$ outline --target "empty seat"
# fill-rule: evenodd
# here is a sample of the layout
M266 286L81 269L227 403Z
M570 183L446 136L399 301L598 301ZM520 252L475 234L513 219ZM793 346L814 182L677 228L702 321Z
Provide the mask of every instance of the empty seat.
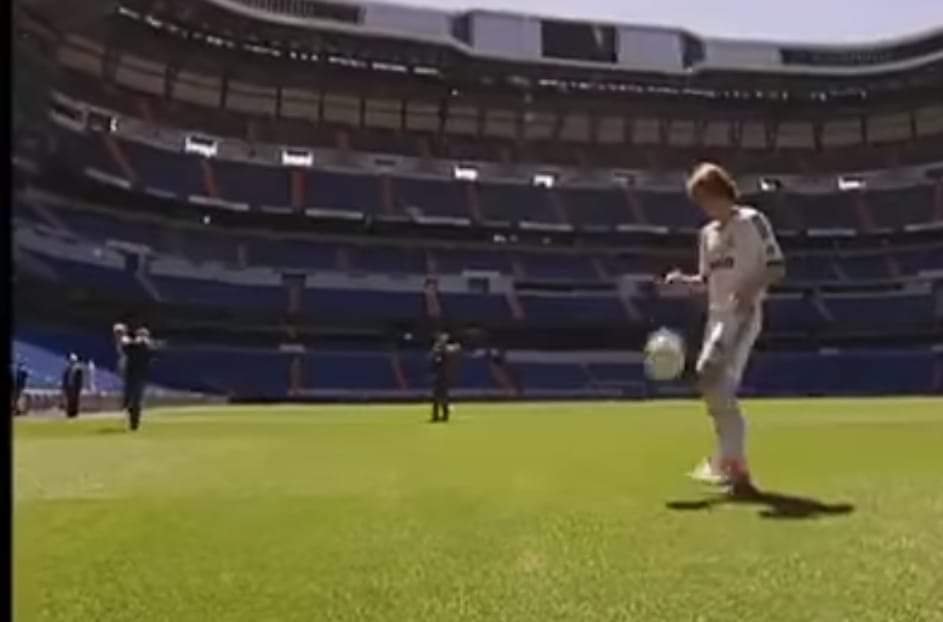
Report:
M555 191L560 193L561 198L566 207L566 211L570 222L578 226L614 226L624 223L630 223L634 220L626 197L623 191L617 188L599 189L569 188L560 188Z
M471 214L468 206L466 191L463 182L412 178L394 178L392 181L394 189L396 210L402 213L410 213L414 210L418 210L422 215L431 216L444 216L464 218L470 218Z
M698 209L684 194L672 192L659 192L647 191L637 193L645 214L651 224L678 229L697 229L707 220Z
M379 177L370 175L346 174L321 171L309 171L305 173L307 203L306 207L355 211L371 214L381 213L382 207Z
M523 221L553 223L558 223L559 219L549 202L548 189L522 184L502 184L484 183L479 185L479 202L483 218L487 220L517 222Z
M801 215L802 221L807 229L857 229L861 228L854 202L852 195L845 193L835 193L823 195L786 195L785 204L788 208L797 210Z
M220 195L224 199L235 202L244 203L257 207L265 206L286 207L291 204L290 183L290 174L287 168L222 160L214 160L212 165Z
M867 191L866 200L875 224L880 227L891 228L901 228L909 224L927 223L936 220L934 212L934 194L932 186L921 186L909 188L881 191Z
M194 196L207 196L207 190L204 183L203 172L200 163L200 156L167 151L131 141L122 142L124 152L139 176L141 184L145 187L172 193L183 198Z

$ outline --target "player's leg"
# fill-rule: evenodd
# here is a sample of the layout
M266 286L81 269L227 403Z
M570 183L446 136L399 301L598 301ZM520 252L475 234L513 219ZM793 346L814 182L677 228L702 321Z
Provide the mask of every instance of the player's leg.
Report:
M706 405L708 414L711 416L717 439L717 448L710 457L704 460L689 473L690 477L700 482L712 484L722 484L725 480L721 468L720 439L722 435L721 428L715 415L716 408L712 405L714 378L717 374L723 352L723 326L721 318L710 316L706 325L702 347L696 365L697 385Z
M143 383L135 381L129 384L127 394L127 406L129 418L129 425L131 430L135 431L139 428L140 424L143 395Z
M696 479L712 483L724 483L748 478L745 454L745 442L746 424L736 397L741 375L757 332L754 317L740 318L731 315L726 317L715 318L709 323L697 369L700 389L714 426L716 438L716 448L712 458L701 465L691 475Z
M437 422L440 416L441 400L441 395L440 386L437 379L433 387L432 402L432 422Z
M714 370L708 376L704 395L717 432L717 461L719 469L725 479L734 485L734 492L744 492L752 491L745 447L746 437L746 422L737 398L737 394L745 367L754 343L759 333L760 317L758 313L735 319L729 324L729 339L724 342L725 355L721 359L720 369Z

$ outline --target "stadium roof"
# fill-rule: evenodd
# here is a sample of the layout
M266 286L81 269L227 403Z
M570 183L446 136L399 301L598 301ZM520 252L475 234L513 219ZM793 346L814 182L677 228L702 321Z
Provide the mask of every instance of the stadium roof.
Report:
M709 10L693 10L690 0L660 0L656 2L614 2L610 0L522 0L407 0L401 4L454 11L481 10L504 10L551 17L649 25L685 29L704 36L740 39L801 43L858 45L879 43L883 40L901 38L943 24L943 11L938 0L911 0L891 4L885 0L859 0L853 4L853 16L846 0L793 0L789 2L756 2L752 0L730 0L712 5Z

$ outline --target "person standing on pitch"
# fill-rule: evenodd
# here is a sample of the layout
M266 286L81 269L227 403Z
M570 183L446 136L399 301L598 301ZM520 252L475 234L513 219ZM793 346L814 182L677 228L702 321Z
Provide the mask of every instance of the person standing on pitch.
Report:
M783 254L766 217L755 209L737 205L738 190L729 172L714 164L706 163L698 166L687 182L688 195L711 220L700 230L698 275L687 275L676 269L665 276L666 284L681 284L692 292L706 285L708 296L708 318L701 352L697 363L698 385L714 423L717 444L713 456L703 461L690 475L698 481L727 486L734 495L747 496L757 493L751 482L745 454L745 422L736 397L750 352L762 328L762 301L768 287L784 278L785 268Z
M123 371L124 381L123 404L129 414L129 427L131 431L136 431L140 425L146 381L153 349L148 328L142 327L136 330L133 337L127 334L121 339L121 347L124 360Z
M26 409L21 407L22 397L28 384L29 374L25 361L18 360L16 366L13 370L11 375L13 393L12 391L11 409L14 416L22 415Z
M124 379L125 373L125 368L126 360L124 350L124 344L125 340L128 336L128 329L126 324L118 322L113 325L113 335L116 353L116 368L119 375ZM127 410L126 393L123 392L122 397L121 410Z
M432 415L431 422L447 422L449 418L450 407L449 402L449 389L454 362L454 356L461 350L461 346L457 343L450 341L450 336L445 332L440 332L436 338L429 356L434 377Z
M81 393L83 385L83 371L77 355L73 353L69 355L67 365L63 373L62 382L62 390L65 410L67 418L72 419L78 416L80 408Z

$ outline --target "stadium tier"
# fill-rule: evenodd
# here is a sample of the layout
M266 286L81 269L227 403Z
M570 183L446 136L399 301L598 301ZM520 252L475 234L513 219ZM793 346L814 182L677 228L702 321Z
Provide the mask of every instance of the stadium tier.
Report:
M202 205L226 204L252 210L277 209L313 209L364 215L421 219L425 217L455 218L481 222L528 223L610 229L631 225L693 231L703 220L684 195L679 181L673 191L617 187L613 181L580 182L569 188L564 181L550 188L535 186L532 179L517 179L515 183L453 179L450 175L415 177L365 164L343 171L232 160L223 154L212 159L182 152L170 144L158 146L98 133L81 134L64 129L57 132L57 153L83 173L140 190L175 197ZM938 181L917 177L908 185L900 185L895 189L850 192L811 186L808 195L794 192L749 197L769 214L774 225L783 230L896 230L943 221L943 192Z
M121 300L239 313L272 321L291 315L317 325L404 325L418 327L431 320L496 327L508 324L540 328L670 325L685 328L697 323L701 308L682 299L652 292L652 273L599 273L602 255L518 249L502 265L499 254L360 243L284 241L247 234L224 243L225 235L206 227L185 230L170 224L161 227L162 235L183 245L160 246L144 258L120 249L123 242L142 243L149 228L141 223L101 213L89 220L90 211L66 209L47 203L39 209L17 208L16 247L19 268L34 279ZM938 279L943 260L943 242L915 248L836 255L810 252L789 257L791 275L785 290L774 292L767 302L768 325L773 333L880 332L893 317L896 329L933 330L943 320L943 290ZM474 274L485 274L492 291L479 291ZM60 229L38 223L39 213L60 225ZM104 225L90 231L89 221ZM429 278L435 278L435 289L429 290ZM793 294L790 284L802 290Z
M238 399L277 399L309 396L330 399L366 399L372 397L408 397L421 395L430 388L431 380L426 353L413 350L318 349L293 353L271 348L225 346L168 341L161 346L153 365L153 381L166 388L202 392ZM924 348L885 350L838 349L810 352L767 352L755 355L744 384L746 393L770 395L805 395L929 393L936 391L943 368L943 352ZM668 387L646 380L638 355L630 352L577 352L568 354L527 351L507 351L499 364L485 352L472 352L461 361L455 381L457 395L488 397L519 394L526 397L583 396L638 397L685 392L679 384ZM114 373L114 353L107 330L96 335L25 326L16 336L13 350L26 361L38 383L56 386L67 353L74 352L99 364L98 384L104 391L116 388L119 382Z

